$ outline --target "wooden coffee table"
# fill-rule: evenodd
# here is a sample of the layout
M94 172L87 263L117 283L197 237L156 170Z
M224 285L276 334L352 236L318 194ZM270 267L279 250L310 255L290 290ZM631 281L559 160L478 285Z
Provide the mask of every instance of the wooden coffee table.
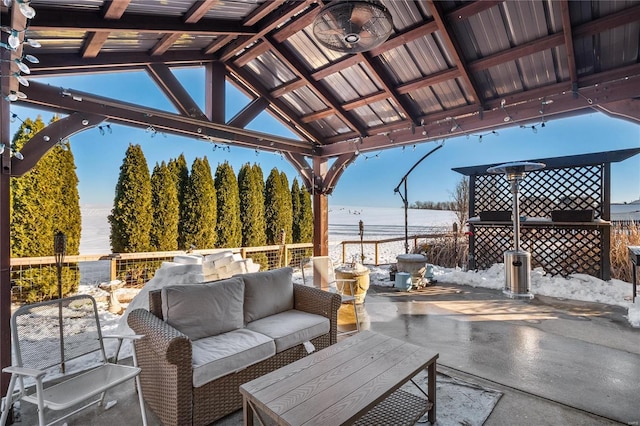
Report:
M393 338L368 331L364 331L266 375L242 385L239 389L243 396L244 425L253 425L254 413L263 425L269 419L279 425L321 425L362 424L413 425L426 411L432 425L436 420L436 361L439 355L425 348ZM427 392L421 389L424 396L420 397L399 388L425 368L428 374Z

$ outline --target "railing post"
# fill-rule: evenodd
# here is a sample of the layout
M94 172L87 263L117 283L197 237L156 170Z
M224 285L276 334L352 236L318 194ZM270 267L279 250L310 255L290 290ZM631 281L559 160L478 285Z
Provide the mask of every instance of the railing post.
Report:
M284 244L284 266L288 266L289 264L289 253L288 244Z
M112 281L116 279L117 275L117 257L112 255L110 258L110 281Z
M375 266L379 266L379 249L377 241L375 244Z
M343 242L341 243L342 247L342 262L343 264L346 263L346 247L345 242Z

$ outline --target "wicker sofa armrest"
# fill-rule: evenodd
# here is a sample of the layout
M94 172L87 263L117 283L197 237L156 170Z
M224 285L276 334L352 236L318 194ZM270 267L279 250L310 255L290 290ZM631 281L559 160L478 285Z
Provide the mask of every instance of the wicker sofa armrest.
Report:
M138 364L141 368L140 379L145 401L164 424L183 425L192 423L193 411L192 347L189 338L147 310L141 309L135 309L129 314L127 320L129 325L135 333L145 335L142 339L134 341Z
M186 368L191 369L192 352L191 343L187 336L145 309L134 309L128 316L127 321L132 330L137 334L143 335L146 344L159 356L163 357L168 362L172 364L178 364L183 363Z
M335 293L328 292L317 288L296 284L294 284L294 309L323 316L330 320L330 326L331 344L337 343L337 314L341 304L341 296Z

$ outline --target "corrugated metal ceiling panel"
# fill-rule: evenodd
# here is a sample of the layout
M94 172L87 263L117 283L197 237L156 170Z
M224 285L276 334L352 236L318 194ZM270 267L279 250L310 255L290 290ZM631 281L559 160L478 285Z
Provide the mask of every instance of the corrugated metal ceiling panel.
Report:
M386 124L403 120L397 109L392 102L386 100L369 104L370 107L374 112L381 120L381 121Z
M363 123L368 127L373 127L378 126L383 124L383 122L379 116L373 109L368 106L363 106L352 110L358 116L362 123Z
M349 100L356 99L359 97L358 92L353 86L348 79L343 76L342 73L336 73L327 77L323 80L323 84L341 104Z
M373 82L368 74L364 72L361 65L357 65L341 71L326 78L325 83L335 94L339 101L344 102L350 101L377 92L380 88ZM348 91L342 92L336 85L344 86L348 86Z
M465 46L464 56L469 61L481 57L485 57L497 52L502 51L510 47L509 35L506 28L502 13L499 7L494 7L479 14L472 16L467 20L456 21L453 25L457 38L461 39L461 45Z
M301 111L303 115L308 114L312 112L322 111L328 107L316 94L314 91L307 87L303 87L290 93L290 94L296 98L296 102L300 102L305 106ZM285 97L289 95L288 93Z
M421 89L416 90L408 95L407 96L415 102L419 109L420 115L425 115L431 113L442 111L442 107L437 98L434 94L431 88L426 87Z
M517 62L521 71L523 85L526 90L528 90L546 85L555 83L557 80L553 55L550 49L518 59ZM565 56L563 56L561 62L566 63Z
M512 44L516 46L526 43L526 42L540 38L549 34L547 26L545 10L542 2L504 2L503 7L505 23Z
M385 1L384 4L392 15L394 28L397 31L401 31L418 23L423 21L424 12L422 12L418 2L402 0L404 1L395 0L393 1ZM391 37L393 37L392 33Z
M137 14L149 14L149 10L155 15L159 15L179 17L184 15L190 8L193 2L188 0L150 0L152 1L144 0L131 0L126 10L125 15L128 13Z
M440 48L436 43L433 37L429 35L415 40L406 44L406 50L411 56L417 65L423 77L448 69L449 67L441 52Z
M440 101L441 104L446 110L466 105L467 103L461 90L457 80L451 80L432 86L433 91Z
M295 79L296 75L289 70L283 63L270 52L266 52L255 59L249 62L246 66L267 89L272 90L286 83Z
M383 66L388 69L389 76L394 84L402 83L412 81L423 76L422 75L417 65L404 47L400 47L388 51L379 56L379 58Z

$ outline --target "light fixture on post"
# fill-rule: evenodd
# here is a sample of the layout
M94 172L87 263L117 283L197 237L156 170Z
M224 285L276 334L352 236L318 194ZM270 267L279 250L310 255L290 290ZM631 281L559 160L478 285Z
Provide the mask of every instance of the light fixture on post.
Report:
M336 0L323 7L318 13L313 23L313 34L320 44L331 50L348 53L355 53L368 51L382 44L390 35L393 31L393 22L390 12L377 0Z
M528 251L520 250L520 221L519 198L519 185L527 172L539 170L547 166L543 163L531 162L511 162L488 168L486 172L494 174L504 174L511 186L512 198L512 206L514 245L513 250L504 251L505 283L504 294L511 298L531 299L533 296L530 292L530 273L531 255Z
M18 5L20 12L28 19L32 19L35 17L36 13L34 9L30 5L30 1L24 0L15 0L15 1Z

